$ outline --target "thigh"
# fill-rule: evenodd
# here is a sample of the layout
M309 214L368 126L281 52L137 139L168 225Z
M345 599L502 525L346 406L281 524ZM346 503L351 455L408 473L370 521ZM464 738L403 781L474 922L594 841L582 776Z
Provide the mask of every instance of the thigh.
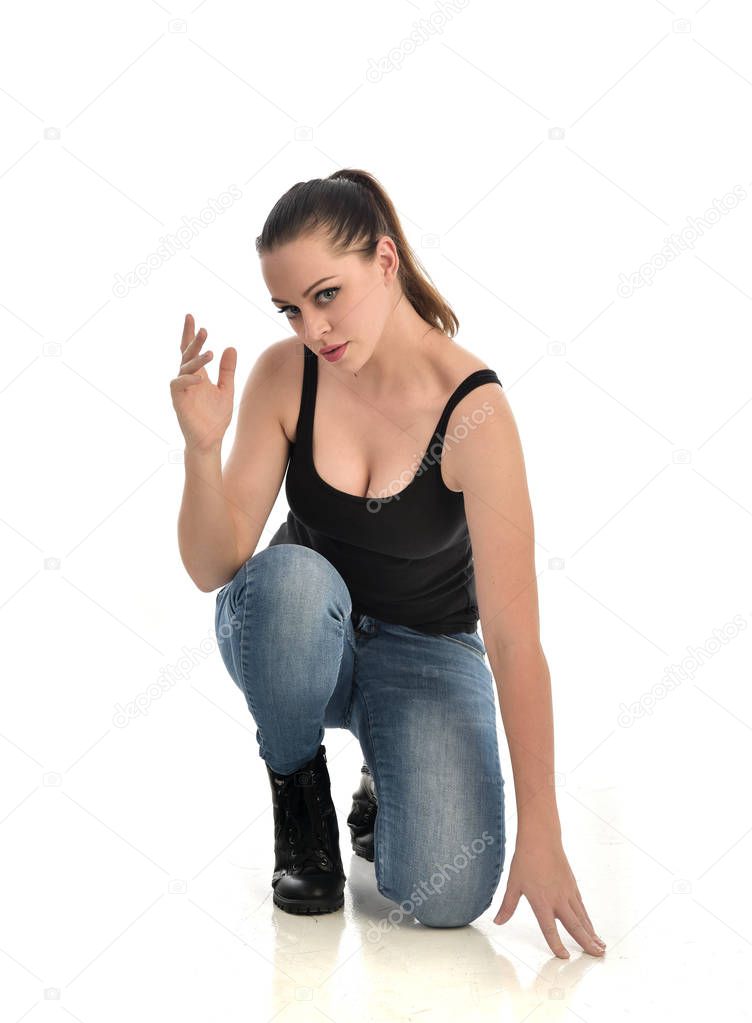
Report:
M254 717L258 717L259 702L266 703L273 718L298 714L318 716L310 704L324 708L323 727L345 728L350 706L354 648L351 597L344 581L331 563L316 551L301 545L280 544L261 549L240 566L233 579L220 589L215 598L215 632L223 662L233 681L245 696Z
M353 699L349 727L358 737L373 774L379 805L375 830L375 867L379 890L389 898L401 903L422 922L434 926L459 926L476 918L491 902L503 869L505 840L503 779L499 761L494 683L480 634L427 635L405 627L379 622L358 652L353 675Z

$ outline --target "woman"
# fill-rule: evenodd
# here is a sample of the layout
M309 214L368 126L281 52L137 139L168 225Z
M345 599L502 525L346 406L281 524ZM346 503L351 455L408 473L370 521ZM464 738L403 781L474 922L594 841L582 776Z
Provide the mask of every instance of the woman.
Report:
M588 952L599 956L605 947L595 933L562 846L555 792L550 678L540 642L531 512L518 433L497 374L452 340L459 323L410 250L391 201L372 174L342 169L329 177L296 184L276 202L255 245L274 307L291 323L295 334L264 349L250 373L240 404L234 446L223 468L220 443L232 417L237 350L224 350L215 386L204 369L214 353L201 350L208 333L185 316L179 375L171 382L173 402L185 440L186 484L179 522L179 546L185 567L200 590L217 593L215 626L226 669L247 700L271 786L275 826L274 904L289 912L325 913L343 906L344 875L323 739L326 726L349 729L359 740L365 761L349 820L354 851L374 860L378 890L427 926L452 927L470 923L491 904L505 862L504 784L499 765L493 685L495 675L514 774L518 819L516 847L496 924L508 921L524 893L554 954L568 958L554 919ZM285 476L289 513L265 549L255 550Z

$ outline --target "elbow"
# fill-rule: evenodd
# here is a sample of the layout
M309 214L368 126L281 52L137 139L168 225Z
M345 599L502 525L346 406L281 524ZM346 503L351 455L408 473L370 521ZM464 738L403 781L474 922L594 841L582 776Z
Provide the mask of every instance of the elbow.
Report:
M204 583L198 581L194 579L194 582L199 591L203 593L210 593L219 587L212 585L208 585Z
M218 590L233 580L238 570L237 568L232 568L221 577L207 578L191 574L192 581L201 592L206 593L211 593Z
M211 593L224 585L224 582L216 579L203 576L192 570L189 566L184 563L184 567L191 580L199 591L203 593Z
M203 593L211 593L224 585L233 578L234 571L227 570L219 577L216 571L212 572L207 566L201 566L187 556L181 546L180 551L181 561L187 574L198 590Z

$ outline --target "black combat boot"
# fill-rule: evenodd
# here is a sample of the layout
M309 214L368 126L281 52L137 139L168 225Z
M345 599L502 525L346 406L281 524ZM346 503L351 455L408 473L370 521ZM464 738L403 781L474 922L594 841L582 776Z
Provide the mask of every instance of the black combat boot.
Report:
M378 804L373 779L368 766L364 763L361 769L360 782L358 789L353 793L353 803L351 812L346 820L351 832L351 841L352 847L356 854L372 862L374 861L374 837L375 819L378 808Z
M341 908L344 903L344 888L346 879L341 860L337 816L332 800L324 745L320 745L316 755L303 767L289 775L277 774L266 764L271 787L274 820L275 866L272 881L274 903L287 912L299 914L327 913Z

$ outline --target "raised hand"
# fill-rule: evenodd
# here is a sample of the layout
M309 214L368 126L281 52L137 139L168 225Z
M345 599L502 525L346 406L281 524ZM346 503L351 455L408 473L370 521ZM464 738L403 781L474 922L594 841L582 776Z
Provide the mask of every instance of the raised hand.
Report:
M234 395L234 377L237 361L237 351L232 347L225 349L220 360L217 385L212 383L205 368L213 356L212 351L200 352L208 332L202 327L196 335L194 319L189 312L185 319L180 349L182 357L178 374L170 383L173 405L187 446L203 452L218 448L232 418Z

